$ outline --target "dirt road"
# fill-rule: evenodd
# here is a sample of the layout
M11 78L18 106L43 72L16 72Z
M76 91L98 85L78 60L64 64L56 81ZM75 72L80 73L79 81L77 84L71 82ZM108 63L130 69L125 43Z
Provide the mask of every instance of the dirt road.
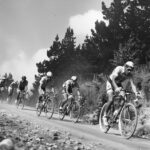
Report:
M72 122L68 119L64 119L64 121L60 121L57 114L54 114L53 118L49 120L48 119L44 117L44 113L41 117L37 117L36 113L34 108L30 107L25 107L24 110L17 109L14 105L2 104L0 104L0 111L4 111L4 112L13 114L17 115L23 119L27 120L38 125L43 127L44 128L55 129L59 130L63 132L69 132L71 133L73 137L80 139L82 142L87 143L91 143L99 145L101 147L103 147L103 149L120 150L120 149L123 150L149 150L150 148L150 141L148 140L143 139L139 138L132 138L129 140L124 139L120 136L118 131L110 130L108 134L105 134L100 131L98 125L94 125L76 124Z

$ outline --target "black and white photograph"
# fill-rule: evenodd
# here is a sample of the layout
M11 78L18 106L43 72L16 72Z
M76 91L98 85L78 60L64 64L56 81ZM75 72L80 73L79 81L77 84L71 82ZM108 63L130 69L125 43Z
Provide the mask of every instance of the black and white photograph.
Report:
M150 150L150 0L0 0L0 150Z

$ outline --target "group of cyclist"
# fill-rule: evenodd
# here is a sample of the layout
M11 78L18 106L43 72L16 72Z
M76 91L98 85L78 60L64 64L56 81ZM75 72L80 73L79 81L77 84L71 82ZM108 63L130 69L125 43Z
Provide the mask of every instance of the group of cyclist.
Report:
M20 81L18 82L19 81L14 81L12 78L12 81L8 87L7 89L8 93L7 101L10 102L13 95L15 88L17 92L17 102L19 98L21 92L27 92L28 88L28 82L26 76L22 76ZM1 91L1 95L4 91L3 89L7 88L6 87L6 78L4 75L0 80L0 86L2 90Z
M104 116L104 122L107 126L107 113L113 100L113 96L115 92L116 93L119 95L124 96L125 92L123 91L122 82L126 80L129 80L131 84L132 89L135 94L136 97L138 93L138 92L135 85L133 81L133 76L134 64L132 61L128 61L122 66L117 66L108 77L107 79L106 86L106 91L108 98L106 113ZM78 82L78 77L76 76L72 76L72 77L63 83L62 88L63 101L62 104L59 109L61 110L66 102L73 99L73 88L76 88L78 97L82 96L81 95L80 92L80 88ZM52 79L53 75L51 71L49 71L41 78L40 82L39 91L40 95L38 100L37 103L36 107L38 107L38 106L43 99L47 92L48 91L54 92L53 84L52 83ZM12 96L13 91L15 87L17 87L19 91L17 97L17 101L18 99L21 91L27 91L28 83L26 76L22 76L22 78L20 82L19 83L14 81L11 83L8 89L9 96ZM4 80L3 79L0 83L0 85L4 84Z
M69 79L63 83L62 88L63 88L62 93L63 97L63 101L62 104L59 109L62 110L63 105L69 100L70 100L70 101L74 99L73 94L73 88L77 88L77 94L79 99L80 95L79 85L77 81L78 80L77 76L72 76L71 79ZM45 95L46 97L47 92L54 92L54 90L52 82L52 72L47 72L47 74L41 78L40 83L39 89L39 93L41 93L38 100L36 107L38 108L39 105L42 101L44 97Z
M107 113L113 100L113 97L114 93L115 93L124 97L125 93L123 90L122 82L126 80L129 80L131 84L132 89L136 97L138 94L138 92L136 87L133 81L133 78L134 64L132 61L128 61L122 66L117 66L108 77L107 79L106 86L106 90L108 98L108 104L106 109L106 113L104 116L104 122L106 126L107 124ZM62 110L63 107L66 102L70 100L70 101L74 99L73 94L73 88L76 88L77 90L78 99L81 96L78 81L78 77L76 76L72 76L72 77L63 83L62 88L63 101L59 109ZM46 90L51 83L52 79L52 74L51 72L47 72L46 76L43 77L40 82L40 88L43 92L43 94L39 96L38 104L39 104L41 100L43 95L45 95L46 91ZM135 102L139 101L136 98Z

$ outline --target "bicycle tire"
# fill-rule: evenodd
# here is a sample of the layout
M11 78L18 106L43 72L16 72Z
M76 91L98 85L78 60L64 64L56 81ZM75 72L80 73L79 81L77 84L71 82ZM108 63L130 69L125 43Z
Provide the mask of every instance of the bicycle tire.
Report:
M99 125L100 129L103 133L107 133L110 128L110 126L105 126L103 120L104 114L106 110L107 104L108 103L105 103L102 108L100 113L99 120Z
M20 107L22 110L24 107L24 101L25 103L24 98L24 94L22 93L20 93L19 98L17 101L16 105L18 109Z
M64 110L61 110L59 109L62 104L61 102L59 105L58 111L59 119L62 120L63 120L66 114L67 108L66 110L66 106L62 109Z
M22 98L21 103L22 104L21 109L24 109L24 98Z
M74 118L74 123L78 123L81 118L81 116L82 116L84 111L84 107L83 107L78 104L77 108L78 107L77 109L79 110L76 111L77 115L75 119ZM77 113L77 111L78 111L78 112Z
M20 106L22 108L24 106L21 106L22 102L21 98L19 98L19 101L18 99L16 104L17 110Z
M137 111L135 107L132 103L129 103L125 104L120 114L119 119L119 123L118 125L120 133L124 138L128 139L132 137L136 129L138 121L138 116ZM125 133L127 132L126 128L131 130L129 134ZM129 123L129 127L127 127L127 125L124 126L125 123ZM133 124L130 125L131 122L132 124L132 119L134 119L133 122L134 120Z
M45 109L46 113L46 117L49 119L51 119L54 113L54 105L53 100L51 100L47 102L46 107L46 111Z
M42 106L38 106L36 110L36 113L38 117L41 115L42 110Z
M17 110L19 106L20 101L19 103L20 100L21 99L17 100L16 101L16 106Z

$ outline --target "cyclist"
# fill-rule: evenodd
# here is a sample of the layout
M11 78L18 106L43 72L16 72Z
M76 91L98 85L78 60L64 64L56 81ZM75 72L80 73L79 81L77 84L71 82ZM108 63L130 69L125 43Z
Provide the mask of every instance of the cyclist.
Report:
M73 94L73 88L77 88L77 94L79 99L80 97L80 93L79 86L77 80L78 80L77 76L72 76L71 79L68 80L64 82L63 87L63 91L62 91L64 99L59 109L62 110L63 107L65 103L69 100L73 100L74 99Z
M19 91L17 97L17 102L19 100L20 94L21 92L25 92L26 93L28 89L28 82L26 78L26 76L22 76L22 78L20 82L19 81L18 89Z
M51 83L52 83L52 76L53 76L51 71L47 72L47 74L41 78L40 82L39 91L40 95L38 100L37 103L36 108L38 108L40 102L42 102L44 96L46 96L46 92L48 92L50 87L51 87L51 92L55 93L54 92L54 89Z
M2 76L0 80L0 86L1 88L5 88L6 81L6 77L4 76Z
M134 63L132 61L128 61L123 65L125 66L117 66L113 71L108 78L107 82L106 83L106 89L108 97L108 104L106 110L106 114L105 112L103 120L105 125L107 126L108 124L107 119L107 115L108 111L110 108L111 102L112 104L114 92L122 96L125 96L125 92L122 89L122 82L126 80L129 80L131 84L132 89L135 94L136 97L137 95L137 90L135 84L133 82L133 75L132 73L134 69Z
M8 90L8 96L7 101L9 102L11 98L13 95L15 89L17 89L18 85L18 81L14 81L9 85Z
M5 75L1 77L0 80L0 94L2 101L4 99L4 95L6 86L6 81L7 79Z

